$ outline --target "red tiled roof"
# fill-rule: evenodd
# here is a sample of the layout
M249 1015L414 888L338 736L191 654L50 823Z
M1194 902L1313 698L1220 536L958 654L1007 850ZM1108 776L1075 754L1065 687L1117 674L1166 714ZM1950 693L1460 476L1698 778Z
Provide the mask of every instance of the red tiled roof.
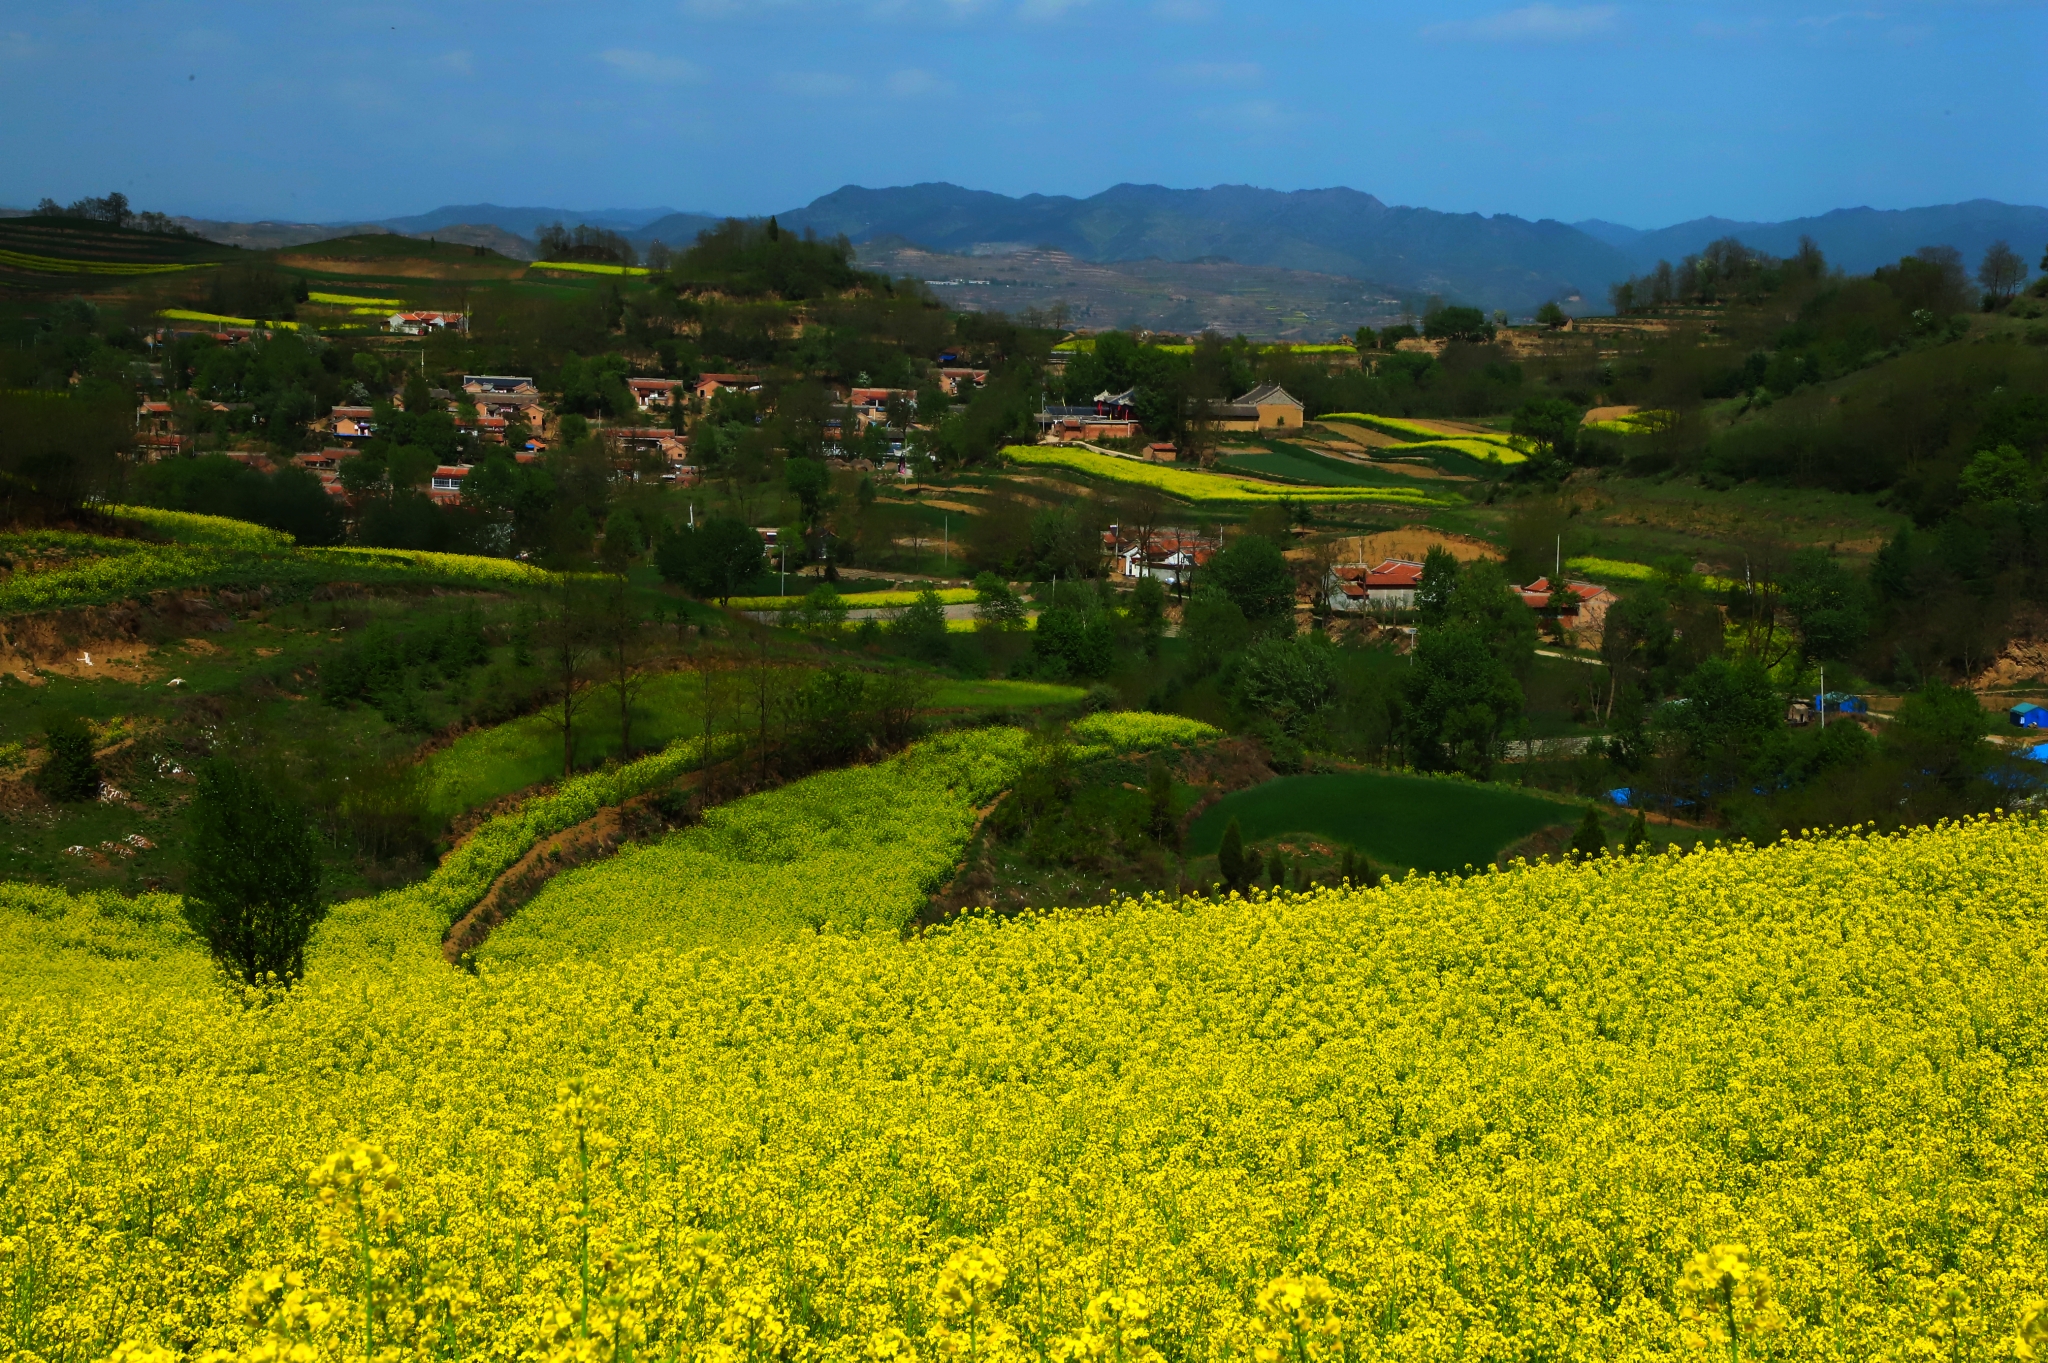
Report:
M1517 589L1526 604L1535 609L1548 608L1554 589L1547 575ZM1602 585L1580 581L1567 581L1563 586L1581 603L1593 600L1603 594L1607 589Z

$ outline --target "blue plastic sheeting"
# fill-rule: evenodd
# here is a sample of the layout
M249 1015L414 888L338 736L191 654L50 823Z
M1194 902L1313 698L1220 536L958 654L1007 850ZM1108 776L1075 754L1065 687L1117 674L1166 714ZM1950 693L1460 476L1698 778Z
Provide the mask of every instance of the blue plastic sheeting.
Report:
M2021 760L2048 763L2048 744L2040 744L2020 754Z
M1632 798L1632 789L1624 787L1611 790L1607 793L1607 798L1614 804L1625 807L1630 805Z

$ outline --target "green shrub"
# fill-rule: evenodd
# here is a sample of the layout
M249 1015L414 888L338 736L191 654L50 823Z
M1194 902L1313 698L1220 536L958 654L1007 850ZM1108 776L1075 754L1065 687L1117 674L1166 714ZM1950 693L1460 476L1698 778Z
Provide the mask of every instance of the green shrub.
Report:
M100 790L101 778L95 760L93 739L87 726L76 716L50 716L45 722L45 745L47 756L33 778L34 787L47 799L62 802L78 802L94 799Z

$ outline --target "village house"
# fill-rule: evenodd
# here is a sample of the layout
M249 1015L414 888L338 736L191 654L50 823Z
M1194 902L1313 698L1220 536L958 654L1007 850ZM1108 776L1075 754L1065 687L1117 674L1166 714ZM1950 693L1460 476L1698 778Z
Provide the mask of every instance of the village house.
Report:
M961 368L942 368L937 371L940 387L947 395L957 397L962 396L962 387L980 388L986 384L989 371L983 369Z
M1119 394L1099 393L1091 405L1045 405L1038 415L1037 422L1041 440L1057 443L1075 441L1085 442L1112 439L1136 439L1142 434L1142 428L1134 415L1135 391L1129 390Z
M351 448L325 448L319 451L301 453L294 456L292 461L296 466L317 473L338 473L341 461L355 456L359 451Z
M1554 591L1551 579L1543 576L1530 583L1516 588L1524 603L1546 620L1555 617L1561 627L1580 635L1583 642L1596 643L1604 633L1605 614L1617 599L1605 586L1588 582L1569 580L1563 584L1572 602L1560 608L1552 607Z
M1255 432L1263 430L1298 430L1303 426L1305 407L1277 384L1265 383L1227 404L1211 404L1210 416L1218 430L1228 432Z
M465 465L442 465L435 468L430 480L428 496L436 505L452 505L460 503L463 482L471 468Z
M887 426L887 408L893 398L915 406L916 393L908 389L876 387L854 387L849 390L848 406L857 419L860 432L876 425Z
M1326 595L1330 609L1335 612L1356 613L1371 611L1409 610L1415 607L1415 594L1421 580L1423 567L1422 563L1403 560L1387 560L1375 567L1343 566L1332 569L1326 581Z
M750 391L759 386L758 376L746 374L720 373L707 373L700 376L691 387L693 393L700 402L708 402L720 391Z
M474 375L464 375L461 385L462 390L475 398L486 396L500 397L537 396L538 391L532 376Z
M675 390L683 386L680 380L653 378L631 378L625 381L640 410L644 412L667 411L671 409Z
M537 397L532 395L484 393L470 396L480 416L499 418L507 422L516 421L526 426L530 431L537 432L544 428L547 416Z
M651 455L665 464L670 475L687 464L687 442L683 436L667 428L604 427L595 432L612 448L612 467L618 472L639 480L641 462Z
M468 331L467 318L464 313L421 312L400 312L391 314L388 320L388 330L393 333L408 335L421 335L430 331L451 330Z
M375 432L372 422L373 412L369 406L334 406L330 413L331 431L338 439L365 440L374 436Z
M139 405L136 415L136 437L134 457L138 462L152 463L186 453L191 447L191 437L177 433L175 413L170 403L158 401L144 401Z
M1206 564L1221 547L1221 542L1172 529L1152 533L1141 546L1134 535L1125 535L1119 525L1111 525L1101 538L1112 575L1125 580L1153 578L1172 588L1192 581L1195 572Z

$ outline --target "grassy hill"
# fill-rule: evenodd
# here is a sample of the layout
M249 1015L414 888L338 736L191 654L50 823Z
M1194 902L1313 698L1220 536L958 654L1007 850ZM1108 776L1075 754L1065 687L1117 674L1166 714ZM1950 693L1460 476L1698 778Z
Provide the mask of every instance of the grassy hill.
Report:
M63 291L88 294L127 287L149 279L180 275L241 257L244 253L203 240L117 228L109 224L79 219L30 216L0 220L0 289L23 294Z

